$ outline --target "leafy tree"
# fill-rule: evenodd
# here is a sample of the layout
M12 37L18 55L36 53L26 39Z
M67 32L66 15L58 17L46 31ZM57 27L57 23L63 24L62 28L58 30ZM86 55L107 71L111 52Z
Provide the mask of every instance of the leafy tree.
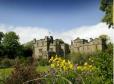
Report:
M2 32L0 32L0 44L2 40L2 39L4 35L4 33Z
M32 56L33 52L32 48L29 46L23 46L22 49L23 54L21 54L25 57L28 57Z
M27 57L31 57L33 53L33 42L31 41L26 43L22 45L21 46L21 56Z
M114 44L110 42L111 43L108 43L107 47L106 52L110 54L113 54L113 48Z
M2 32L0 32L0 56L3 56L4 52L4 49L2 44L2 40L4 36L4 33Z
M9 32L7 33L6 33L3 39L3 45L5 49L5 55L9 57L10 58L15 58L17 55L18 51L20 47L19 38L18 34L17 36L15 32Z
M92 57L92 58L94 62L94 64L98 70L97 69L96 73L100 79L101 77L102 79L102 84L112 84L113 80L113 54L105 52L100 52L102 53L95 54L97 55Z
M113 24L114 26L113 19L113 0L100 0L100 10L102 10L105 14L102 20L102 21L107 23L109 25L109 29Z

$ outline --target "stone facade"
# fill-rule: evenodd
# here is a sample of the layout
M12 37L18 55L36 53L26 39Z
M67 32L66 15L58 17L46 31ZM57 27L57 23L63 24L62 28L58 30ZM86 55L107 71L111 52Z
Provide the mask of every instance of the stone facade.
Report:
M71 40L71 44L70 48L71 52L82 53L93 53L98 51L102 51L103 50L106 43L107 42L103 41L99 36L99 38L95 38L95 39L90 38L90 41L86 40L87 39L82 39L78 38L72 41Z
M47 41L48 37L46 35L44 39L36 40L34 38L33 43L33 48L34 46L33 51L33 57L36 59L41 58L39 57L47 59L50 57L48 56L50 51L51 54L58 54L56 55L66 56L66 54L74 52L79 53L93 53L98 51L102 51L106 46L106 41L105 41L99 37L100 38L91 39L93 38L89 39L91 40L89 41L85 39L76 38L75 40L71 41L71 45L69 45L65 43L60 39L56 39L53 41L53 45L51 42L49 49L49 51L47 51Z
M33 57L36 59L41 58L48 59L49 57L48 56L48 52L52 53L50 54L55 54L65 56L65 54L69 53L69 45L65 43L60 39L56 39L53 41L53 45L51 42L49 49L49 51L47 51L47 38L48 38L46 35L44 39L36 40L34 38L33 44L33 48L34 46L33 51Z

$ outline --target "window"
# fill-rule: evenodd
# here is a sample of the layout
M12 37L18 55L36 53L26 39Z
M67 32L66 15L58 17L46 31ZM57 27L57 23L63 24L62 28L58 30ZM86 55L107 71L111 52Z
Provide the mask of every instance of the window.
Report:
M42 52L42 49L39 49L39 52Z
M50 51L53 51L53 48L50 48Z

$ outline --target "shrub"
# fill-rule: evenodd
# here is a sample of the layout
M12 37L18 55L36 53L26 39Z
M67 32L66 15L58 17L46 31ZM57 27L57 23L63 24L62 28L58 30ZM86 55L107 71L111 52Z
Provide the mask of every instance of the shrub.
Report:
M21 57L17 57L14 59L16 64L16 62L19 62L21 64L26 65L31 64L33 62L33 58L31 57L27 57L19 56Z
M1 60L0 67L3 68L7 68L13 66L15 63L16 62L12 59L4 58Z
M95 67L97 68L92 72L83 71L80 73L82 76L86 84L112 84L113 80L113 55L109 53L105 52L99 52L95 54L93 55L95 56L92 56L88 59L90 59L91 66L92 65ZM94 62L91 62L92 61Z
M71 60L74 64L76 64L83 65L88 59L90 55L89 54L79 53L71 52L73 53L70 53L67 57L67 59Z
M98 69L97 74L100 75L98 76L102 78L103 84L112 84L113 83L112 79L113 81L113 55L106 52L100 52L102 53L98 53L98 56L97 54L94 58L93 56L94 64Z
M7 79L5 84L22 84L27 81L37 78L41 77L40 76L38 73L37 71L36 73L36 66L35 68L34 64L30 64L25 66L24 64L19 64L21 63L17 62L14 68L14 70L9 78ZM40 81L34 81L36 82L32 82L31 84L39 84Z
M41 58L37 60L37 65L42 66L50 65L49 64L48 59L45 59Z

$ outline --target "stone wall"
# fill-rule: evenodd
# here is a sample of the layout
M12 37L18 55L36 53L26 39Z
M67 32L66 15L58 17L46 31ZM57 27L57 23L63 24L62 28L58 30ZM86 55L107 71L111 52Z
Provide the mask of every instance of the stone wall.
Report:
M53 45L51 42L50 46L49 51L47 51L47 39L48 37L47 36L43 39L38 40L34 39L33 42L34 47L33 50L34 48L33 53L33 57L36 59L41 58L39 57L47 59L49 58L48 56L48 52L49 52L56 53L54 54L60 55L65 57L66 55L67 54L71 52L72 54L72 52L81 53L93 53L98 51L102 51L106 45L106 44L107 43L100 38L101 37L93 39L91 37L89 41L85 39L76 38L75 40L71 41L71 45L70 46L62 41L61 39L56 39L53 41Z
M102 51L103 49L103 42L101 38L90 39L90 41L89 41L85 39L82 39L78 38L72 41L71 42L71 52L75 52L79 53L77 52L82 53L92 53L98 51Z
M33 47L34 50L33 51L33 56L35 59L42 58L48 59L48 55L47 46L47 35L44 39L36 40L34 38L33 45L34 49ZM70 49L65 49L70 47L66 47L67 44L63 42L63 41L59 39L55 39L53 42L53 44L51 43L49 48L49 52L54 53L56 53L58 55L65 55L65 53L69 53L66 51Z

